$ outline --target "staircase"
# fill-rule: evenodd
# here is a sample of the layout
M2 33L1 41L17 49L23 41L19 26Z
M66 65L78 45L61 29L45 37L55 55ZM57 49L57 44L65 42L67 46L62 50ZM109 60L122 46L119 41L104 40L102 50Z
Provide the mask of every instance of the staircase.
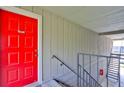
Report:
M79 53L77 57L77 69L75 69L75 70L68 65L62 60L58 56L54 55L52 56L52 60L53 58L59 61L56 61L60 63L60 66L62 66L68 70L69 70L69 73L73 74L72 76L68 74L62 75L62 77L54 78L52 79L55 81L60 85L66 87L103 87L101 86L110 87L114 87L112 86L120 87L120 60L122 60L122 55L120 54L111 53L110 56L100 55L93 54ZM102 74L107 73L104 76L99 74L100 68L102 68L105 72ZM69 77L67 76L71 77L70 76L72 77L68 79L67 80L63 78L65 77ZM89 62L88 66L86 63L88 63ZM95 66L94 68L94 64L95 62ZM74 82L72 85L73 80ZM81 59L83 60L78 60ZM105 67L106 66L108 67Z
M120 73L120 54L113 54L112 52L110 56L110 59L109 59L109 64L108 64L108 73L107 73L107 77L108 79L111 79L115 81L118 81L120 77L120 74L119 73ZM117 57L117 58L114 58L114 57ZM117 58L119 58L117 59Z
M74 70L63 61L58 57L54 55L53 54L52 59L54 58L60 62L61 64L59 65L64 66L70 71L72 71L69 73L73 73L73 77L71 78L70 77L70 80L72 83L73 80L72 81L71 79L73 79L73 78L75 74L76 77L74 81L75 81L76 82L76 86L72 86L70 83L65 80L61 80L61 77L52 79L60 85L62 86L60 87L102 87L89 73L89 72L85 70L87 69L84 69L79 63L78 68L79 66L78 70L80 71L80 73L79 73ZM85 73L84 74L83 77L81 73ZM65 75L64 77L66 77Z
M62 81L57 79L54 79L57 83L61 85L61 87L74 87L70 85L65 83L65 82Z

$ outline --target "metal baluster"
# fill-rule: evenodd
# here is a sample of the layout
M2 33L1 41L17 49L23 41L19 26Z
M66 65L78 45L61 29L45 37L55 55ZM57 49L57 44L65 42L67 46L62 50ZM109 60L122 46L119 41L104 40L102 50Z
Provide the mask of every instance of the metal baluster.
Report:
M84 85L84 54L83 56L83 87Z
M80 69L80 78L79 76L80 84L80 88L81 86L81 66Z
M93 82L91 78L91 87L94 85L92 84Z
M89 72L91 75L91 54L90 57L90 65Z
M83 58L83 87L84 85L84 81L85 83L84 78L84 54L82 58Z
M108 86L108 70L110 58L111 57L107 58L107 76L106 74L107 82L107 88Z
M99 83L99 59L97 55L97 80Z
M91 54L90 56L90 60L89 58L90 62L90 65L89 72L91 76ZM89 77L89 87L90 85L90 76Z
M82 68L80 66L80 87L82 87Z
M119 72L118 70L119 78L119 88L121 86L120 83L120 59L121 57L119 55L119 70L118 68Z
M79 88L79 54L77 54L77 75L78 73L77 78L77 85Z
M84 74L85 76L84 70L83 68L83 85L84 87L85 77Z
M86 80L86 87L88 83L88 81L87 72L85 72Z

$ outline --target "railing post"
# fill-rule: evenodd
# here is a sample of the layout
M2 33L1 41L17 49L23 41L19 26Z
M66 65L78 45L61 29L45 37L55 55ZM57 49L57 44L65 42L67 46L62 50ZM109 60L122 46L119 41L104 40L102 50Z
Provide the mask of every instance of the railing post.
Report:
M99 83L99 59L97 55L97 80Z
M121 86L120 83L120 64L121 54L119 57L119 66L118 71L119 69L118 73L119 77L119 88Z
M91 54L89 60L90 61L90 65L89 72L91 75Z
M77 78L77 87L79 87L79 52L77 55L77 75L78 73Z
M81 66L80 69L80 78L79 76L80 84L80 88L81 86Z
M108 86L108 69L109 65L110 57L107 57L107 71L106 75L107 81L107 88Z
M85 73L84 72L84 68L83 71L83 88L84 86L85 78L84 80L85 76L84 78Z
M89 72L91 76L91 54L89 59L90 63L90 65ZM89 87L90 85L90 77L89 79Z

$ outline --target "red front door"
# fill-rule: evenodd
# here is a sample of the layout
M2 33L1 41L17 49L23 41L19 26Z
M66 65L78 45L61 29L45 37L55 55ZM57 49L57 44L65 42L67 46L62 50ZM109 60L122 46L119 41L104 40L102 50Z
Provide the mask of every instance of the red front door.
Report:
M23 86L37 81L37 60L38 62L37 55L37 33L38 23L37 19L36 19L30 17L18 14L3 10L0 9L0 86L12 86L14 87L19 86Z

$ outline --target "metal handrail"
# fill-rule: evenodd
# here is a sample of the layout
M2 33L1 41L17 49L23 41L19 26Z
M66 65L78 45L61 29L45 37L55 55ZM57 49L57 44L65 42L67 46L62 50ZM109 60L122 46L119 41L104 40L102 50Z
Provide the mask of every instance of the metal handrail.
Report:
M90 78L94 80L96 84L100 87L103 87L90 75L92 74L90 74L85 70L87 69L84 69L79 63L79 66L83 69L84 73L85 71L87 75L88 74L90 77Z
M52 58L56 58L61 64L62 62L62 65L66 66L69 70L73 72L77 77L86 82L80 75L76 72L63 62L60 58L55 55L53 55ZM78 83L78 80L77 81Z
M100 57L112 58L123 59L124 59L124 58L117 57L113 56L109 56L101 55L94 54L84 53L78 53L78 55L82 54L83 55L95 56ZM117 55L119 55L118 53ZM121 53L121 55L122 55L122 54Z
M78 75L76 72L67 65L58 57L54 55L53 54L52 58L57 58L55 59L59 60L59 62L63 63L61 64L65 66L71 71L75 74Z
M55 58L61 63L63 64L61 65L63 65L69 69L71 71L79 78L83 80L84 82L85 80L84 81L83 78L76 72L63 62L60 58L55 55L54 56L53 54L52 59ZM77 80L78 83L78 78ZM78 84L77 85L79 88Z

